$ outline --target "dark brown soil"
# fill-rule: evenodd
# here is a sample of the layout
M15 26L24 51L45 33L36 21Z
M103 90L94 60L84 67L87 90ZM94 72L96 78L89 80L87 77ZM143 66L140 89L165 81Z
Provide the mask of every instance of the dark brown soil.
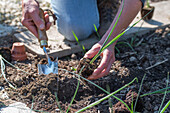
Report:
M77 69L77 73L81 74L84 78L88 78L91 74L92 76L93 71L96 69L100 62L96 63L94 61L91 65L90 63L91 59L83 58L82 58L79 63Z
M133 50L128 46L118 44L117 47L121 53L116 52L116 57L117 61L114 63L108 76L92 81L96 84L105 89L109 88L110 92L114 91L126 84L136 77L138 77L139 81L134 83L130 86L120 91L116 96L120 98L130 105L132 101L126 97L127 93L131 90L135 91L134 96L135 101L136 93L138 92L140 83L143 76L146 72L146 77L143 85L141 90L141 94L151 92L163 88L165 88L166 84L167 73L170 71L170 40L170 26L169 26L162 29L158 29L140 37L136 36L124 41L132 44ZM27 53L28 59L24 61L12 61L11 63L29 73L22 72L6 64L6 74L7 78L13 85L17 87L15 90L10 88L2 76L0 82L0 86L3 86L9 95L10 99L26 103L30 107L34 103L33 110L41 110L51 112L55 112L59 109L56 100L56 93L61 107L64 111L67 110L69 104L73 96L77 86L77 78L75 75L68 72L76 73L76 70L80 60L83 56L83 54L79 53L59 59L58 63L59 65L59 74L39 75L37 73L37 64L40 62L44 63L47 61L29 53ZM84 82L81 82L75 100L72 105L70 111L74 112L107 95L98 88L87 82L84 85ZM151 95L144 97L142 97L139 106L137 103L136 111L140 111L145 113L158 111L158 109L161 103L163 96L161 93L156 95ZM89 112L93 112L97 113L99 111L102 113L109 113L109 105L107 100L94 107L85 111L85 113ZM127 108L121 103L112 97L110 99L113 106L114 110L121 108L127 112ZM168 93L165 100L164 104L169 100L170 95ZM5 40L10 42L13 38L9 38ZM12 43L8 46L11 48ZM72 58L72 56L76 56L76 58ZM158 63L160 65L153 66ZM169 112L169 108L165 113ZM64 71L63 69L68 70L68 71Z
M137 100L137 106L136 104L137 108L136 108L140 113L142 111L143 105L143 104L140 98L138 98L138 101L137 99L138 95L135 91L130 90L126 95L126 99L124 100L123 100L129 107L130 108L133 102L134 104L136 101ZM111 109L112 110L113 110L113 113L130 113L130 112L126 106L121 102L120 101L114 105L113 106L113 107L114 108L110 109L110 113L111 113Z
M11 60L11 52L10 48L4 47L0 47L0 55L3 55L1 56L7 60L7 61L11 62L12 58Z
M118 44L117 47L121 53L116 52L116 60L112 67L109 75L92 82L107 90L109 86L110 93L114 91L126 84L136 77L138 77L139 81L134 83L116 94L114 95L128 103L132 99L127 100L126 94L131 90L138 92L141 80L144 74L146 74L145 80L141 90L141 94L150 92L161 89L166 87L167 74L170 70L170 24L169 26L156 30L142 36L135 36L129 39L123 41L131 44L134 50L125 44ZM3 86L9 95L10 99L17 101L24 102L31 108L32 102L34 103L33 110L41 110L51 112L57 112L59 108L56 101L56 92L61 108L66 111L71 100L73 96L77 86L77 77L73 74L69 73L68 71L75 73L80 60L83 56L83 53L79 53L59 59L58 63L59 65L59 74L39 75L37 73L37 64L42 60L37 56L27 52L28 59L24 61L11 61L11 63L29 73L25 73L14 68L7 64L6 65L6 76L9 82L18 88L12 90L2 76L0 79L0 86ZM84 84L84 82L81 82L74 102L71 107L70 112L74 112L98 100L106 95L105 93L96 87L89 83ZM143 113L152 113L157 112L161 103L163 96L162 94L158 94L146 96L141 98L142 108L141 110L137 104L136 111L140 111ZM109 107L108 100L105 100L98 105L85 111L85 113L89 113L93 112L96 113L100 111L102 113L109 113ZM0 47L3 47L5 42L7 44L6 47L12 48L13 39L10 35L3 44L4 38L0 38ZM114 98L112 96L110 99L114 109L124 106ZM169 99L170 94L167 94L165 101L163 107ZM168 108L165 113L169 112L170 108ZM74 58L71 56L76 56Z

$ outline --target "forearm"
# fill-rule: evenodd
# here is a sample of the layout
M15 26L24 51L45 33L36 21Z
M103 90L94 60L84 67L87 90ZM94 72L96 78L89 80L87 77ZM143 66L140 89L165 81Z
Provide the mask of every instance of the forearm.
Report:
M124 5L124 7L122 13L116 26L109 40L108 41L112 40L115 37L123 30L125 30L136 16L137 14L140 10L142 6L142 2L139 0L125 0ZM106 33L109 34L113 27L115 23L122 8L123 0L122 1L122 2L120 6L116 16L109 28ZM104 41L106 37L104 37L100 40L103 42ZM114 44L115 46L115 43Z

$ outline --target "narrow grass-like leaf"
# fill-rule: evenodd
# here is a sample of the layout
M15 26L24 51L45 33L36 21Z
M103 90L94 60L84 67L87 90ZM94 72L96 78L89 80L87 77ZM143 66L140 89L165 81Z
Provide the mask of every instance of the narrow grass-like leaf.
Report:
M116 47L115 48L118 53L119 54L120 54L120 50Z
M129 46L134 53L135 51L131 44L127 42L118 42L117 45L121 44L125 44Z
M132 110L131 113L135 113L133 111L133 91L132 93L132 98L131 109Z
M144 75L141 82L138 93L135 103L133 110L134 109L133 111L135 112L136 107L137 103L141 90L143 83L143 82L145 78L146 74L144 74Z
M120 88L112 93L108 95L93 103L77 111L76 113L79 113L83 111L96 105L107 99L112 96L114 96L114 93L115 94L123 89L131 84L136 80L138 79L136 78L135 77L132 81ZM132 112L130 108L127 106L126 106L130 112ZM124 105L128 105L126 104L125 104L122 100L121 103L122 101ZM118 100L117 97L116 99ZM114 98L115 98L116 97L114 97ZM120 100L119 99L119 101L120 101Z
M164 113L166 109L167 109L170 104L170 99L163 108L160 113Z
M108 99L109 106L111 110L111 113L113 113L113 108L112 107L113 105L111 101L111 98ZM106 86L107 91L110 93L110 88L108 84Z
M5 63L3 62L3 58L0 54L0 58L1 68L1 76L3 76L5 80L9 85L11 88L16 89L16 87L14 86L7 80L5 72Z
M159 112L160 112L165 99L167 92L166 94L167 90L166 88L165 93L160 106L159 108ZM169 79L169 71L167 75L167 80L166 87L168 87Z
M101 90L108 94L111 94L108 92L107 91L96 84L85 78L79 75L69 71L65 69L59 68L61 70L68 72L81 78L88 82L97 87ZM136 80L138 83L138 80L136 76L131 82L125 85L114 92L114 94L115 94L123 89L131 84ZM124 101L122 100L117 97L113 95L110 95L115 98L119 101L120 101L127 107L130 112L131 110L126 103L122 102Z
M99 56L101 54L102 50L103 46L104 47L108 40L111 36L116 26L121 15L124 7L124 0L123 0L122 7L117 19L111 31L105 40L102 46L99 51L95 56ZM92 59L90 63L90 64L94 62L96 59L96 57Z
M25 73L30 74L28 72L24 71L21 69L15 66L9 62L0 55L4 61L13 67Z
M170 89L169 91L170 87L166 87L168 88L165 88L151 92L152 93L147 93L139 96L142 97L154 94L164 94L167 89L167 93L170 93Z
M67 113L68 113L71 106L75 98L79 87L80 81L78 79L77 87L72 99L70 104L66 112Z
M91 63L93 63L100 55L103 51L116 41L126 32L136 25L138 23L150 13L153 9L151 11L147 13L144 17L139 20L131 26L126 29L126 30L119 34L114 38L106 45L104 44L106 43L102 44L106 46L103 47L103 45L97 54L96 54L90 62ZM110 38L111 35L107 36ZM112 33L112 32L111 31L111 33ZM107 39L106 38L106 40L107 40Z
M76 90L71 101L69 106L66 112L67 113L68 113L69 110L75 98L79 87L80 81L79 82L80 77L78 77L78 81ZM80 75L85 66L83 66L80 71L79 73Z
M84 54L86 53L86 51L84 45L81 45L78 38L74 32L75 31L72 31L73 35L75 38L77 42L82 49Z
M30 113L32 112L34 103L34 96L32 96L33 100L32 98L32 103L30 111Z
M101 39L101 36L100 36L97 28L95 24L93 24L95 31L99 39Z
M59 103L58 97L56 91L55 94L57 105L60 110L61 113L64 113L61 108L60 104Z

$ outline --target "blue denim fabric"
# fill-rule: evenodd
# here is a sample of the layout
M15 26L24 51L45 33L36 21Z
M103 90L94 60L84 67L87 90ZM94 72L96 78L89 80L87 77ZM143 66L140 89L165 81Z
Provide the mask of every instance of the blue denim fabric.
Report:
M145 2L145 0L141 0L142 4L142 8L144 6Z
M56 21L58 31L63 35L65 36L65 38L71 41L75 41L75 39L72 33L73 30L79 39L80 40L85 39L94 32L94 29L93 24L95 24L98 28L99 26L99 15L97 5L97 0L51 0L51 5L53 9L54 13L57 17L57 23Z

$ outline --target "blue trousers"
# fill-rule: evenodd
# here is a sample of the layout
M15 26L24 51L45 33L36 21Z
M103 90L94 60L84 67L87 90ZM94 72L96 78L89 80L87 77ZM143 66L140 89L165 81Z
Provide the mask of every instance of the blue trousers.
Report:
M97 0L51 0L51 5L53 9L55 16L56 14L57 19L56 23L58 31L63 35L64 35L66 39L71 41L75 41L75 39L72 33L73 30L75 34L76 34L80 41L81 40L85 39L95 31L94 28L93 24L95 24L98 28L99 26L99 14L97 6Z

